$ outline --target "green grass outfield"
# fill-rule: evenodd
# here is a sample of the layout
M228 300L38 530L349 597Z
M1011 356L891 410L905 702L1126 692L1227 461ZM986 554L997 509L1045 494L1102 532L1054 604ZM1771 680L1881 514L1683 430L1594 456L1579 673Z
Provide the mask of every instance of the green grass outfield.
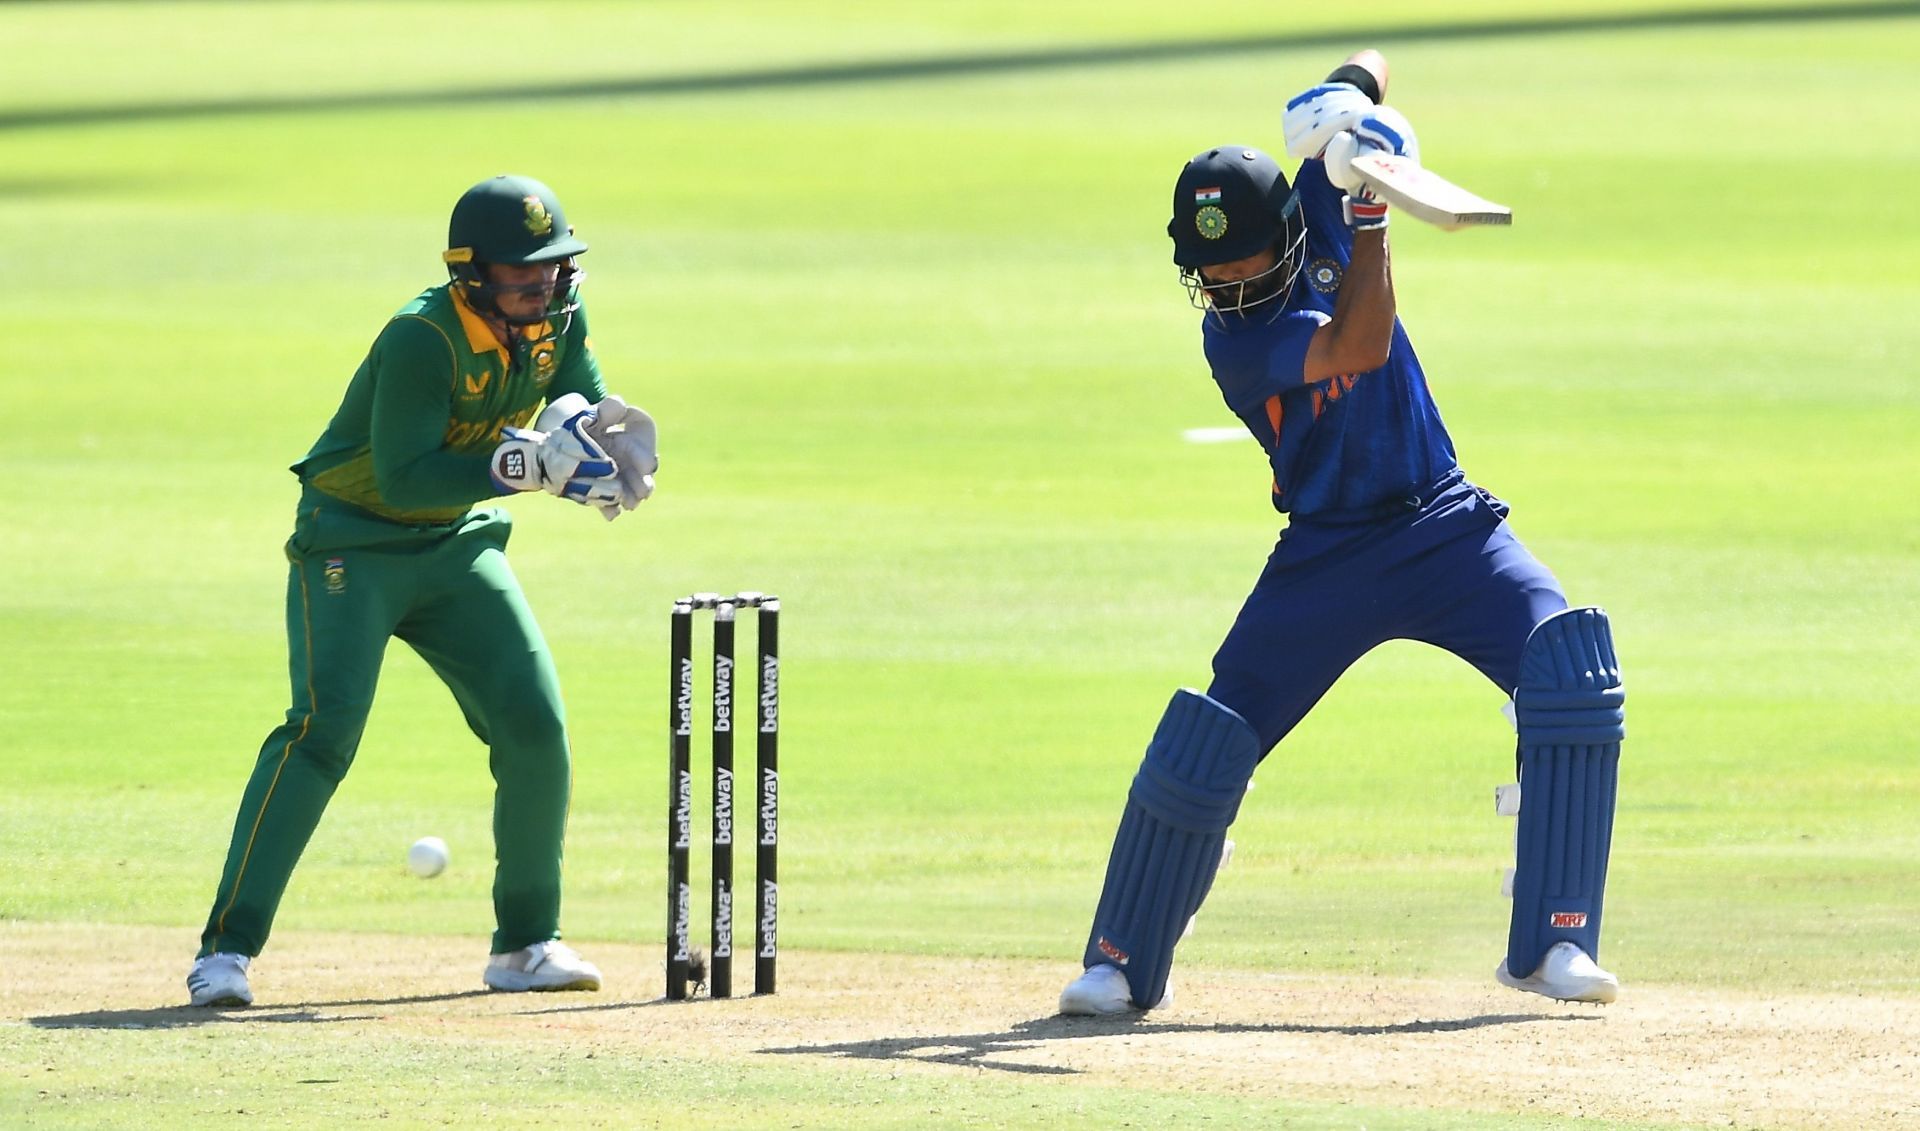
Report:
M0 463L0 920L177 928L183 975L254 752L285 706L282 554L302 455L387 314L436 277L447 208L468 183L508 169L546 179L589 244L587 298L608 383L662 422L660 495L617 525L543 498L515 501L514 561L560 662L577 750L566 927L583 948L660 934L666 608L672 595L717 587L779 591L785 614L783 944L811 950L1053 960L1072 973L1130 772L1170 691L1197 682L1274 538L1265 467L1252 443L1186 444L1182 429L1233 424L1206 375L1163 232L1169 187L1186 155L1222 140L1278 148L1281 103L1359 45L1381 46L1431 165L1516 209L1511 232L1444 234L1394 224L1400 306L1470 475L1514 502L1516 527L1575 598L1611 610L1632 698L1608 901L1608 963L1633 985L1920 995L1920 382L1920 225L1907 199L1920 168L1920 3L1661 8L1658 4L1384 3L1304 14L1275 3L480 3L0 4L0 300L9 423ZM1483 980L1499 958L1507 909L1494 890L1512 835L1489 801L1512 767L1499 696L1461 662L1402 643L1360 663L1262 769L1185 967ZM426 667L396 647L360 755L290 889L276 929L472 936L476 976L490 921L485 756ZM637 1097L585 1072L569 1086L606 1102L578 1120L640 1125L702 1100L753 1102L777 1125L831 1083L790 1059L751 1079L685 1077ZM133 1126L175 1068L162 1032L100 1063L129 1100L110 1112L34 1102L30 1030L0 1026L0 1114ZM1057 1125L1093 1093L1043 1079L987 1122ZM405 845L430 832L453 845L451 873L425 886L404 872ZM910 1126L937 1096L846 1108L844 1126ZM1231 1125L1241 1101L1169 1090L1151 1103ZM487 1058L420 1048L441 1081L487 1080ZM1413 1100L1370 1126L1516 1126L1423 1112ZM476 1086L453 1124L514 1111L514 1099ZM282 1054L209 1029L237 1061Z

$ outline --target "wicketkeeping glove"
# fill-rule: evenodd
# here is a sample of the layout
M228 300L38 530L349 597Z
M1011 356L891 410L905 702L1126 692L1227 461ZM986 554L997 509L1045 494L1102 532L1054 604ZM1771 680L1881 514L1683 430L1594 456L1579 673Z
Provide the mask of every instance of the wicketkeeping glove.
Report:
M617 461L620 496L616 505L601 505L602 512L610 522L622 512L632 510L654 492L653 474L658 470L657 428L651 416L636 406L628 405L619 395L611 394L594 406L594 422L588 426L589 434Z
M502 441L493 452L489 470L495 486L502 494L543 489L559 497L589 505L619 498L616 463L585 430L592 416L590 409L582 409L548 430L513 428L502 429Z

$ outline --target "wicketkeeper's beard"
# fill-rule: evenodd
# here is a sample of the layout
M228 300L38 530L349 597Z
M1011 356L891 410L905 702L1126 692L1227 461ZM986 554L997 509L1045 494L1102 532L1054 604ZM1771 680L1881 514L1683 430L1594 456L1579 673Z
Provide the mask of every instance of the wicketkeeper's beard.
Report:
M525 326L536 325L547 320L553 308L556 289L552 283L510 287L494 286L493 291L494 304L502 319L512 326Z

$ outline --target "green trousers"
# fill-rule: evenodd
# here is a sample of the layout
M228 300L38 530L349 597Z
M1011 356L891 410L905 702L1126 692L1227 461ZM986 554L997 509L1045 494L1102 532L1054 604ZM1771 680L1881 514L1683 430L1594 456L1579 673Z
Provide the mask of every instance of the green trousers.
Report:
M496 787L493 820L496 853L494 954L558 937L563 838L570 790L570 761L562 701L549 651L504 555L511 522L505 511L481 509L445 526L408 527L342 508L309 490L286 551L291 563L287 600L292 704L283 723L268 736L242 797L219 887L199 950L259 954L293 870L335 789L352 763L370 710L388 640L396 636L412 647L450 688L473 732L487 745Z

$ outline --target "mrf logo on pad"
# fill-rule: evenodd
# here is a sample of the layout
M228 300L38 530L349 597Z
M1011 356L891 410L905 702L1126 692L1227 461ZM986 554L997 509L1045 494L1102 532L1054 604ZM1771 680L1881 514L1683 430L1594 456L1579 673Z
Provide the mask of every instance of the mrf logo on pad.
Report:
M1586 927L1588 915L1584 912L1552 912L1549 916L1549 927L1556 929L1579 929Z

